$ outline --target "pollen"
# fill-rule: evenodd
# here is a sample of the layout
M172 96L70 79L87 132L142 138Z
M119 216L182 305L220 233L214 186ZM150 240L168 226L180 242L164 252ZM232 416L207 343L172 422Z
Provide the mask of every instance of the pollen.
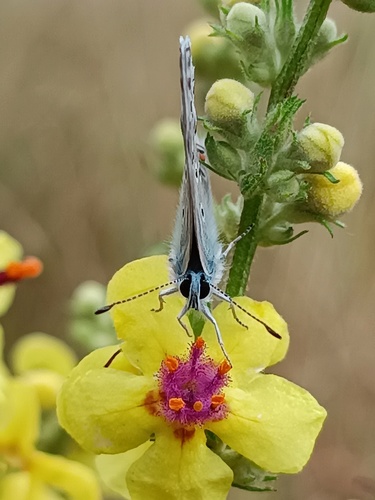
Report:
M17 281L25 278L29 278L36 277L42 272L43 266L41 262L38 258L34 257L28 257L20 262L11 262L7 265L6 269L6 273L10 281Z
M203 349L205 345L205 342L203 338L202 337L198 337L196 340L194 345L199 349Z
M203 403L200 401L196 401L193 405L193 409L197 412L198 412L202 411L203 407Z
M164 362L169 372L173 372L176 371L179 365L179 360L176 358L172 356L167 356Z
M232 367L230 363L225 359L219 366L218 371L218 372L220 375L224 375L230 371Z
M214 409L221 405L225 402L225 396L222 394L215 394L217 395L213 395L211 399L211 408Z
M174 411L178 411L185 407L185 403L182 398L170 398L168 404L169 404L169 408Z

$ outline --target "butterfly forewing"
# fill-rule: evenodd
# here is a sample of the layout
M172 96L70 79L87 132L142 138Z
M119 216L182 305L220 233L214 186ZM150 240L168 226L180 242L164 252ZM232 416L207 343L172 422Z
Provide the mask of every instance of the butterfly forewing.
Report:
M203 270L210 282L217 284L222 274L222 249L218 239L217 228L214 214L209 175L205 167L199 163L199 159L197 143L197 117L194 102L194 68L192 61L190 41L188 37L184 38L180 37L181 99L181 127L184 139L185 155L185 165L182 185L170 258L172 267L177 277L187 272L194 237L198 248L200 262Z

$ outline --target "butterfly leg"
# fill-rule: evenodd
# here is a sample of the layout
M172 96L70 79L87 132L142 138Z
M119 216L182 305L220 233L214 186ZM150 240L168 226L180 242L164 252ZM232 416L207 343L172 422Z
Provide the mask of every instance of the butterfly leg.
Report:
M208 306L204 304L201 303L200 310L205 317L213 324L217 338L219 344L223 354L226 359L231 366L232 366L228 355L226 351L219 327Z
M192 335L189 331L187 327L182 321L182 317L188 312L189 308L187 302L177 317L177 319L179 323L185 331L189 337L192 337Z
M231 242L228 245L226 249L223 253L223 259L225 260L230 252L238 242L242 239L253 229L254 225L255 224L250 224L243 233L242 233L238 236Z
M218 298L228 303L229 303L232 314L235 320L243 327L247 329L248 329L248 326L241 321L236 314L235 305L232 300L231 297L224 292L217 288L212 288L211 286L212 292L212 294Z
M163 310L164 304L165 302L163 298L165 296L167 296L177 292L178 291L178 287L174 286L165 290L160 291L158 296L159 302L159 308L156 309L156 308L151 309L152 312L159 312Z

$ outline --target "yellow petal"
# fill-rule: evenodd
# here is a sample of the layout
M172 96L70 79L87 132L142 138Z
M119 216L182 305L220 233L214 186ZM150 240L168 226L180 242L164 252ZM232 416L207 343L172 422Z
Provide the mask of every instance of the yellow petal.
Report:
M7 396L6 411L0 430L0 446L4 448L16 449L21 455L27 457L32 450L39 431L39 424L40 410L36 392L33 387L20 380L14 379L9 379L6 392Z
M124 304L113 306L112 315L118 337L124 341L124 350L129 360L145 374L153 374L159 369L161 361L167 355L176 355L184 353L189 342L189 338L177 320L177 316L183 307L184 300L179 293L166 297L163 310L159 312L151 311L159 306L158 295L158 290ZM109 303L135 296L152 288L168 282L168 265L166 256L154 256L134 261L126 265L115 274L109 283L107 299Z
M16 285L12 284L9 283L2 286L0 286L0 316L2 316L7 312L11 305L14 299L16 289Z
M250 313L260 319L282 336L282 340L275 338L258 322L236 307L236 315L248 328L243 327L234 318L232 312L226 303L219 304L214 311L214 315L218 323L224 342L225 348L233 366L231 375L234 380L246 380L253 374L283 359L287 351L289 343L289 335L286 323L269 302L258 302L246 297L239 297L234 300ZM203 336L207 343L207 350L210 356L217 360L221 360L223 356L219 346L213 326L207 322L203 332Z
M101 455L96 458L96 464L101 478L110 489L128 499L130 499L130 495L126 481L126 475L131 465L143 455L148 448L153 444L149 441L129 451L120 454L112 455Z
M50 485L59 489L63 492L68 494L71 500L101 500L101 494L98 482L93 471L83 464L73 461L57 455L52 455L37 451L36 450L30 460L30 470L33 475Z
M19 472L13 472L7 474L1 478L0 499L1 500L58 500L57 493L56 495L44 485L42 481L35 477L27 471L21 471Z
M63 375L67 375L75 365L77 361L74 351L63 341L55 337L40 332L36 332L27 335L22 338L16 343L11 355L13 368L16 374L21 374L30 370L35 370L40 369L53 371Z
M225 391L226 397L229 407L229 416L224 420L206 426L232 448L265 469L275 473L296 473L302 469L310 457L316 440L327 413L307 391L284 379L273 375L258 375L244 390L228 387Z
M162 434L157 434L155 442L129 469L126 479L132 500L158 500L162 499L169 500L226 500L233 476L231 469L215 454L207 448L205 435L203 429L196 429L193 437L182 442L174 436L172 429L166 428Z
M20 380L23 380L30 385L34 387L37 393L40 404L43 409L54 409L56 405L56 398L59 391L65 378L58 373L47 370L35 370L33 371L29 371L20 377Z
M150 392L157 388L157 382L151 377L140 376L112 368L102 368L90 370L82 374L79 364L63 385L57 400L57 412L60 423L84 449L98 453L120 453L133 448L148 440L155 428L160 425L161 419L152 415L145 403L145 399Z
M6 267L9 262L13 261L17 261L21 259L23 254L23 250L21 244L7 233L4 231L0 231L0 270L2 270Z

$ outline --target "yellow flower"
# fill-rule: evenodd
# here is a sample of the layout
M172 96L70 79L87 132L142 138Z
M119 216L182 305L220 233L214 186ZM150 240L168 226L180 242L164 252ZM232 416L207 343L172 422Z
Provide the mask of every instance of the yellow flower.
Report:
M356 170L351 166L343 162L338 162L336 166L328 171L340 182L334 184L322 175L316 174L306 174L302 177L309 183L308 200L309 209L315 212L333 218L343 214L352 210L360 198L362 191L362 183Z
M286 323L268 302L259 303L244 297L237 299L240 305L264 321L282 336L282 340L275 339L258 323L239 310L238 318L249 326L248 331L236 322L226 304L221 304L214 310L232 366L224 359L212 325L207 323L200 337L191 343L176 319L185 301L179 296L167 297L163 312L151 312L158 302L156 292L114 308L112 314L118 336L123 340L121 353L105 368L117 347L106 347L93 352L81 361L64 384L58 399L58 415L61 424L83 447L98 454L120 454L116 457L101 457L100 464L116 490L132 500L169 498L178 500L194 498L225 499L234 476L231 469L206 444L205 430L211 431L232 448L268 471L291 473L298 472L307 462L325 417L325 411L307 391L280 377L260 373L264 368L280 361L287 351L289 339ZM167 257L161 256L143 259L127 265L115 274L108 286L108 302L134 295L167 281Z
M20 243L3 231L0 231L0 316L4 315L9 308L13 301L16 287L15 283L22 279L34 277L38 276L42 270L42 263L35 257L28 257L21 261L23 250Z
M40 410L37 395L32 386L16 378L9 378L6 383L6 405L2 405L2 417L0 421L0 447L1 465L3 474L0 480L0 500L18 499L52 500L59 497L53 492L55 488L65 493L69 499L78 500L98 500L102 497L94 474L89 468L77 462L70 461L61 456L47 454L36 449L35 445L39 432L39 426Z
M16 343L11 352L11 362L14 373L26 381L36 389L42 408L47 409L55 408L57 394L65 378L77 363L77 359L73 350L63 341L45 333L35 332L27 335L23 337Z

